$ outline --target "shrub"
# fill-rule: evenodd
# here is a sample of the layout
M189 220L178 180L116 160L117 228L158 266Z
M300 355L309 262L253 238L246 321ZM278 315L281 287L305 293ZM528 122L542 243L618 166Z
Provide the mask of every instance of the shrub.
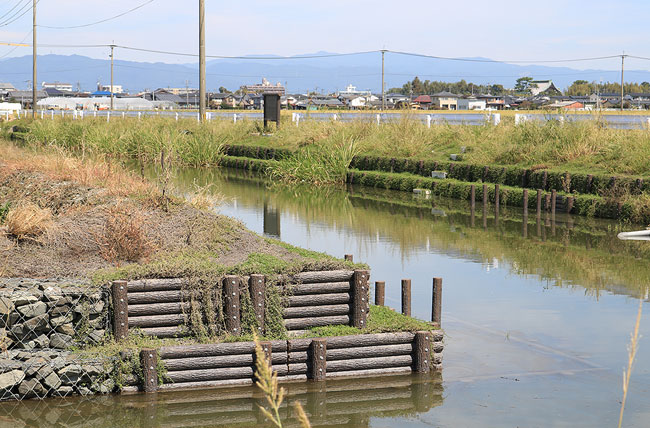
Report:
M145 219L142 213L130 207L117 205L108 210L107 215L102 233L95 238L100 247L100 252L103 258L109 262L116 263L119 261L138 261L149 256L152 252L154 248L153 244L147 237L143 227Z
M52 216L50 209L42 208L31 202L19 203L15 208L10 208L6 214L5 222L6 226L6 233L19 241L29 239L34 240L38 237L46 232L51 225Z

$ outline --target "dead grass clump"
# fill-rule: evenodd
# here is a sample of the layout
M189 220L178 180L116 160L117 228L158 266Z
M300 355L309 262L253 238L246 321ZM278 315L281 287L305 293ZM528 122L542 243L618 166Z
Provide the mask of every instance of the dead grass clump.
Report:
M12 208L8 211L5 219L6 233L12 237L19 241L30 239L36 241L38 237L44 234L52 224L52 215L50 210L46 208L41 208L37 205L31 202L23 202Z
M109 262L117 264L121 261L127 261L136 262L149 256L154 251L154 243L148 238L144 228L145 220L144 215L140 212L131 207L123 205L117 205L108 210L102 234L96 237L97 242L100 247L100 253L104 259Z

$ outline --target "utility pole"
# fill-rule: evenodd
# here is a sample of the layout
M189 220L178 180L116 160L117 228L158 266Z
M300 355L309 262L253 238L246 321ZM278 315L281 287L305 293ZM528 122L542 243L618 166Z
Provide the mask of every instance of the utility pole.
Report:
M36 5L39 0L33 0L33 58L32 95L32 102L33 118L35 119L37 116L36 108L37 106L37 44L36 11Z
M384 86L385 88L384 78L385 74L384 73L384 58L386 50L382 48L381 52L382 58L382 72L381 87L382 107L382 111L385 110L386 106L385 101L385 91Z
M205 45L205 0L199 0L199 99L199 111L200 121L204 122L206 118L206 68Z
M189 105L189 82L186 78L186 107L189 111L190 106Z
M114 56L114 49L115 45L111 45L110 48L111 48L111 52L110 56L111 60L111 68L110 89L110 111L113 111L114 107L114 83L113 79L114 75L113 69L114 70L113 64Z
M626 56L624 53L621 56L621 100L620 109L622 113L623 111L623 105L624 99L623 101L624 93L624 60Z

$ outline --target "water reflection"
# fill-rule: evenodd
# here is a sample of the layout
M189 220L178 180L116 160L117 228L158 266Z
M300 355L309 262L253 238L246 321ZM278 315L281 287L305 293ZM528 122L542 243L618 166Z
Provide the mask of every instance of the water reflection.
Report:
M521 275L534 275L557 286L581 286L596 295L605 290L637 297L645 295L650 281L650 247L634 242L624 242L617 239L618 224L611 221L569 215L562 213L554 215L545 211L534 217L524 216L520 207L496 206L479 202L473 211L469 202L439 198L418 197L407 193L351 186L347 189L288 188L272 185L257 176L238 170L187 170L179 172L177 179L180 186L188 186L196 180L200 183L219 183L217 189L238 204L254 209L263 208L263 233L280 237L280 213L299 216L308 228L318 224L325 224L347 234L371 237L386 236L397 244L403 261L424 247L431 247L440 252L451 252L463 258L481 263L497 259L511 266L512 272ZM482 227L476 228L476 209L481 211ZM534 227L535 233L529 233L529 227Z
M0 403L0 426L52 428L57 427L149 427L203 427L234 426L243 427L270 426L258 406L266 406L266 401L257 388L250 387L166 393L95 397L89 399L79 398L53 399L42 401L30 400L20 403ZM324 382L305 382L282 384L288 391L280 413L285 427L299 426L294 413L293 402L300 401L314 426L368 427L372 417L411 417L443 404L442 374L438 373L425 375L406 375L372 378L328 380Z

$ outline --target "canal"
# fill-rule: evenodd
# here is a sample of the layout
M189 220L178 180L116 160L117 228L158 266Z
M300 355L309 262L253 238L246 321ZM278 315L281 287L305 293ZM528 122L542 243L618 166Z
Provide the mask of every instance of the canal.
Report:
M241 220L251 230L298 246L342 257L346 253L371 266L371 279L386 281L386 304L400 310L400 279L412 279L413 316L430 319L433 276L443 278L443 327L446 333L443 372L434 376L406 376L378 379L328 381L323 384L287 384L289 402L298 398L312 415L313 425L391 427L613 427L618 421L628 343L636 320L639 298L644 299L640 346L632 375L624 419L625 427L646 427L650 422L650 369L648 287L650 283L650 250L646 241L621 242L615 237L620 228L613 222L574 216L522 216L521 208L501 207L499 212L479 204L473 214L468 203L367 188L329 189L308 187L288 188L273 185L245 171L225 170L185 170L175 177L180 190L208 184L224 198L218 211ZM62 399L16 403L0 408L31 427L68 426L100 427L119 426L183 427L198 426L255 426L261 419L256 404L262 398L253 387L221 390ZM284 410L290 426L297 426L289 406Z

